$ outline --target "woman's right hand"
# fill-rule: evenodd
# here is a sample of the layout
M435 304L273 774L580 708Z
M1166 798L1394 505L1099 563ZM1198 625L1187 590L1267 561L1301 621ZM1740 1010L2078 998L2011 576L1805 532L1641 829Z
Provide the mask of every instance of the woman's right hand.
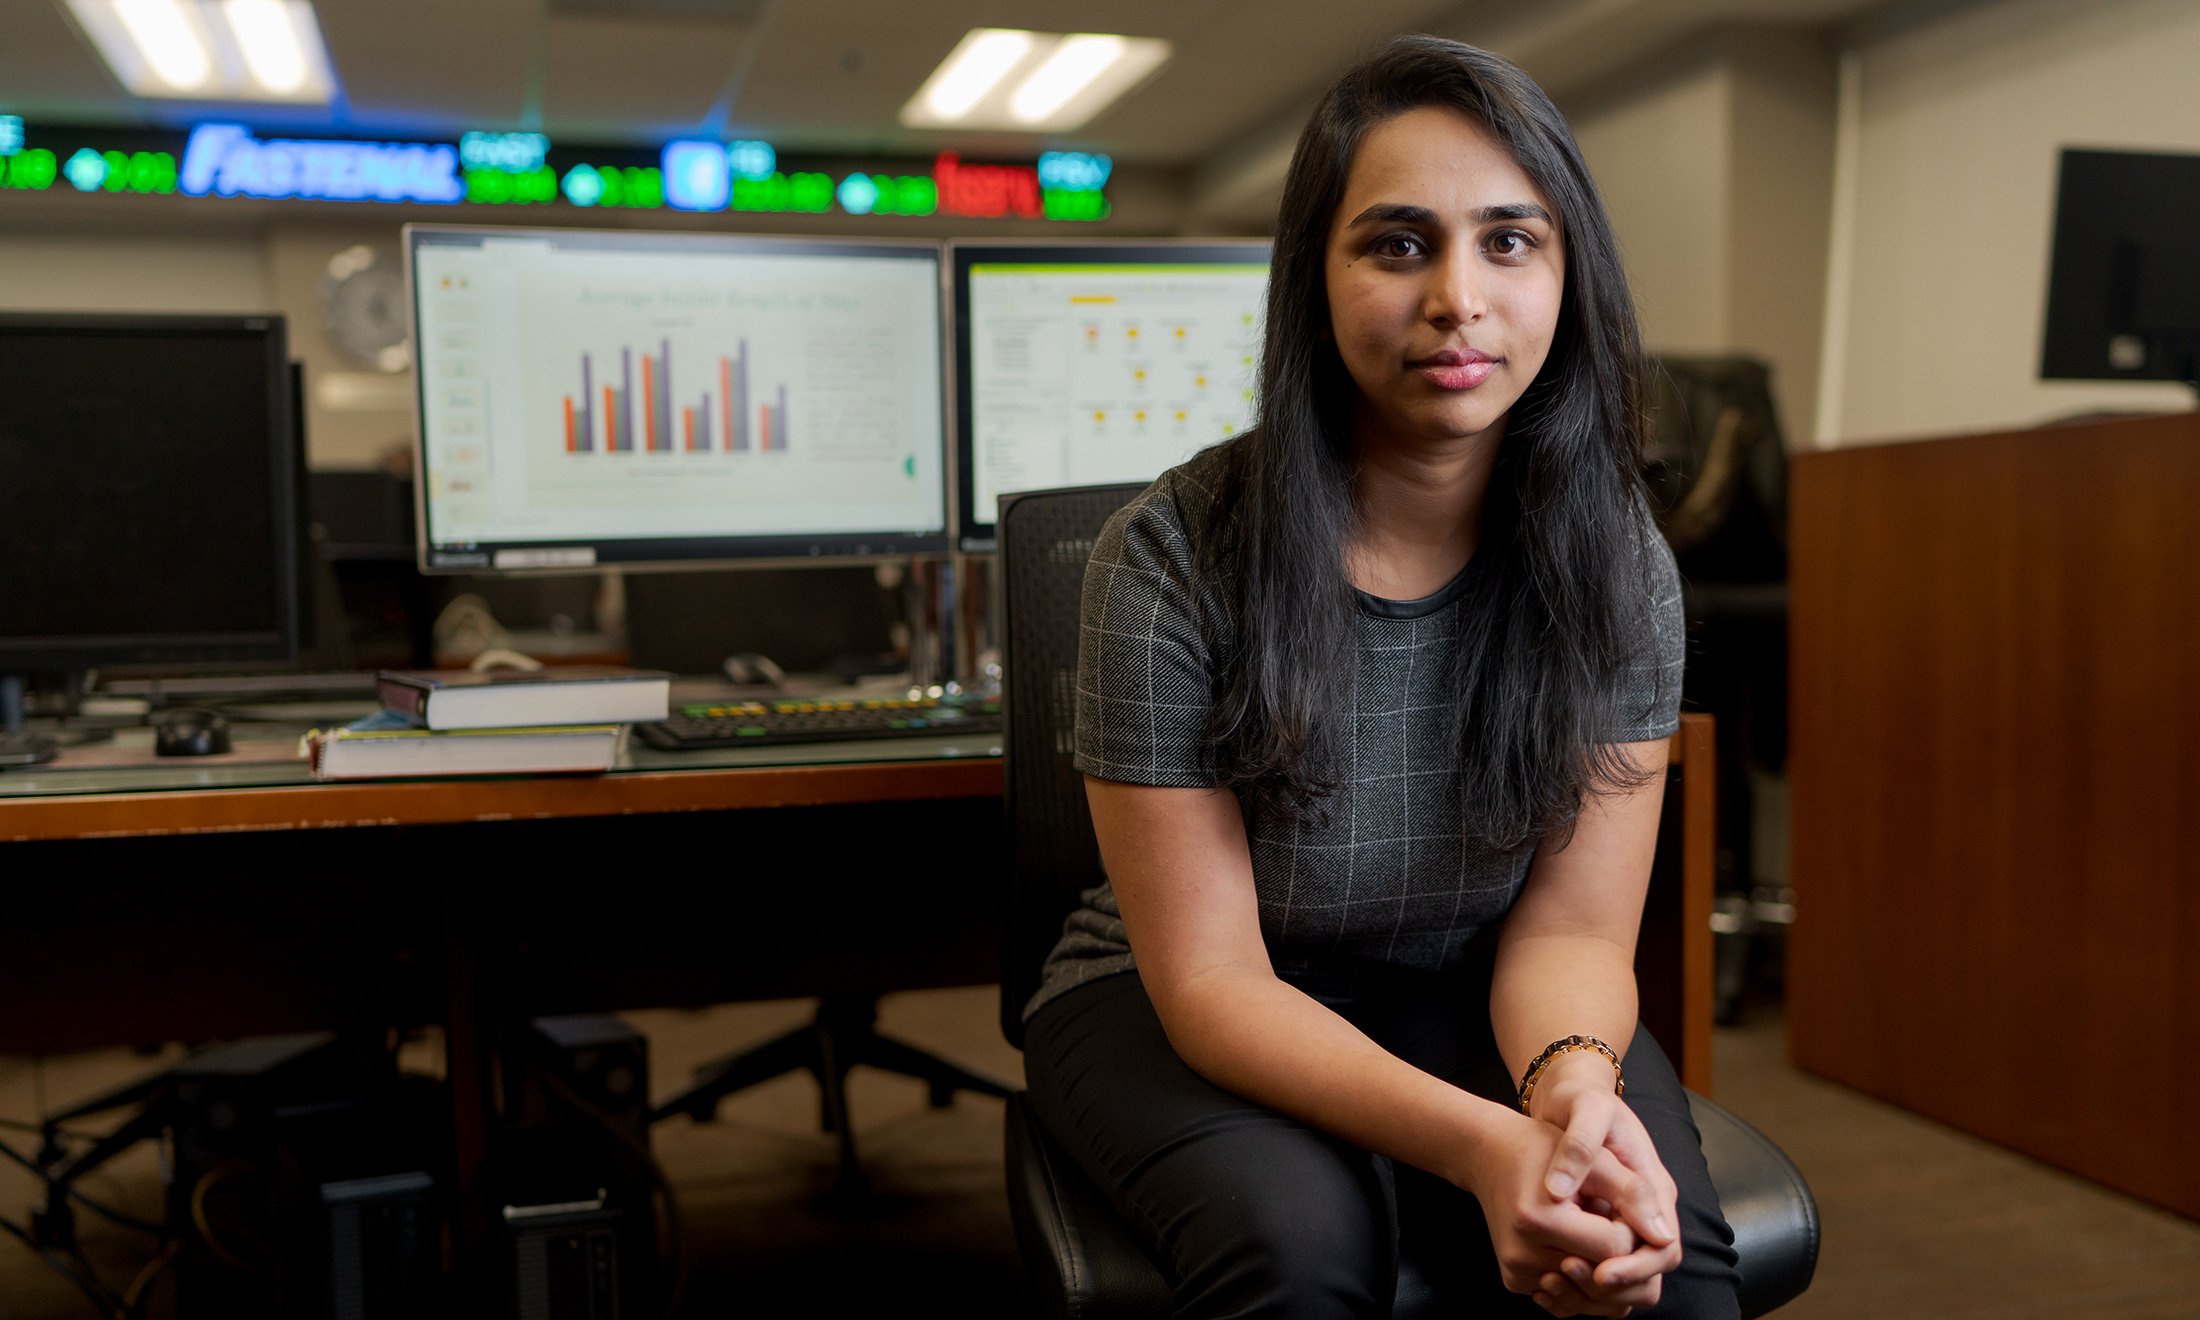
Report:
M1550 1124L1519 1114L1490 1160L1465 1185L1481 1204L1506 1289L1531 1296L1553 1315L1623 1316L1658 1299L1670 1244L1643 1239L1631 1221L1638 1216L1647 1225L1655 1209L1648 1187L1607 1150L1600 1151L1588 1174L1572 1197L1552 1198L1545 1179L1563 1132ZM1633 1281L1618 1287L1601 1286L1595 1279L1616 1275Z

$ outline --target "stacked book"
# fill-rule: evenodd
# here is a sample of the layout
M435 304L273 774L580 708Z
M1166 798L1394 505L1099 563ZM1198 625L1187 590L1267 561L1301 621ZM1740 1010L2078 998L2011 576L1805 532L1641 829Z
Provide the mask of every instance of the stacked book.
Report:
M302 746L316 778L328 780L431 776L602 772L616 763L629 724L668 716L671 674L606 666L547 666L537 670L442 671L382 670L378 676L379 713L342 728L308 732Z

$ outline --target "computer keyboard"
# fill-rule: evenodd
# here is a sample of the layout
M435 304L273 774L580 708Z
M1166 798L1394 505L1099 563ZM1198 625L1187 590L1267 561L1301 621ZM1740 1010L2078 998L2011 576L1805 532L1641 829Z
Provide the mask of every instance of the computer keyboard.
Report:
M653 748L673 750L878 739L905 736L936 736L998 732L1003 725L998 698L951 697L749 701L682 705L663 721L637 724L636 733Z

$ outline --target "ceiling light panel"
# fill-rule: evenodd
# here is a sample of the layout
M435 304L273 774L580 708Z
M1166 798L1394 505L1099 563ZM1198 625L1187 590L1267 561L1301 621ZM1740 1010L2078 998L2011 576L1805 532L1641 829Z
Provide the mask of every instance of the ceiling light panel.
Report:
M69 10L122 86L138 97L216 101L326 104L334 94L335 81L310 0L65 0Z
M1061 34L1005 29L976 29L969 32L903 108L900 117L905 126L1056 132L1078 128L1142 81L1169 56L1170 45L1164 40L1095 33Z

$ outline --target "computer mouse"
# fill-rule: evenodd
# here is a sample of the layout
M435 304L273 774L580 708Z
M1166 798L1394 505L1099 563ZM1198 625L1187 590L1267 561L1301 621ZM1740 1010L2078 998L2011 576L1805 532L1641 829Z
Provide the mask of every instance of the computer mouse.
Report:
M742 686L778 686L785 681L785 672L768 657L754 652L738 652L727 656L722 666L727 682Z
M162 715L156 725L155 750L158 756L202 756L226 753L232 749L228 720L216 712L204 709L186 708Z

